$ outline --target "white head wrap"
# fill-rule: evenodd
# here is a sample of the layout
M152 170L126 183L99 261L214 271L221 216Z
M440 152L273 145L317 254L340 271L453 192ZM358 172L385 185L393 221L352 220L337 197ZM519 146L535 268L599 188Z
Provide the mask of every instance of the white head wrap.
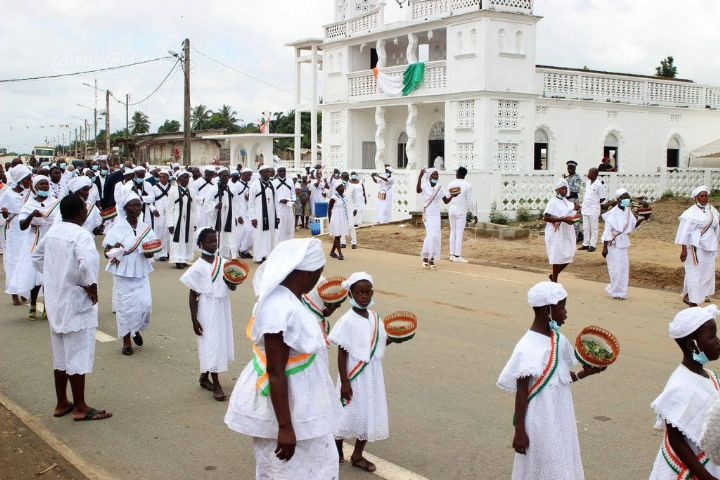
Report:
M144 167L142 166L138 166L133 169L133 172L138 173L142 172L146 172L148 170Z
M32 175L32 171L28 167L23 164L18 164L11 168L8 172L10 176L9 181L15 186L19 185L22 180L28 176Z
M142 203L142 199L133 191L127 191L122 197L120 201L117 205L117 213L122 219L127 217L125 210L125 206L131 201L137 199Z
M684 309L677 313L669 325L669 334L671 338L676 339L684 338L693 333L705 323L710 320L714 320L718 313L717 305L711 304L706 307L693 307Z
M567 292L561 284L548 281L544 281L536 284L528 292L528 302L531 307L541 307L551 305L556 305L568 296Z
M561 179L556 182L555 187L556 190L560 190L559 189L564 187L569 189L569 186L566 180L565 179Z
M32 183L33 187L37 187L36 186L39 182L44 180L50 182L50 178L44 175L37 175L33 177Z
M394 169L392 167L388 166L387 167L386 165L385 170L390 172L391 174L394 173Z
M425 171L425 175L428 180L429 181L431 177L434 173L438 171L436 168L429 168Z
M274 168L270 165L263 165L259 168L258 172L260 173L267 170L271 170Z
M321 241L315 238L285 240L279 243L267 258L266 262L257 269L253 281L253 286L256 294L260 297L259 302L276 287L287 278L289 274L295 270L314 271L324 267L326 260Z
M81 177L76 177L71 180L68 185L69 190L72 194L84 188L92 186L92 182L89 177L85 176L79 176Z
M355 272L342 283L342 287L349 291L352 286L356 283L363 280L367 281L373 284L372 276L365 272Z
M618 199L623 195L625 194L629 194L629 192L624 188L618 188L615 193L615 198Z
M705 192L709 194L710 194L710 190L709 187L703 185L698 187L693 190L691 194L691 198L696 198L700 193Z

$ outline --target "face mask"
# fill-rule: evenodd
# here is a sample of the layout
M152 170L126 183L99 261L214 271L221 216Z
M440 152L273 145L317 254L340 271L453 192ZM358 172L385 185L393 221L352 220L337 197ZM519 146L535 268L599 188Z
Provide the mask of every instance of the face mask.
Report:
M706 354L700 350L698 346L696 341L694 341L695 345L695 346L698 350L699 353L693 352L692 355L693 360L702 365L708 364L709 360Z
M139 185L143 183L144 182L144 178L134 178L135 183Z
M391 175L391 172L390 172L386 170L386 173L388 176Z
M549 328L555 331L559 331L560 330L560 326L555 320L551 319L549 322Z
M205 255L211 256L215 256L215 253L217 252L209 252L201 248L200 247L200 252Z
M105 169L101 170L100 169L100 173L102 176L106 176L108 174L108 170L103 170Z
M347 185L348 184L348 180L343 180L343 185Z
M61 163L60 166L60 168L64 170L67 166L67 164L65 163Z
M352 175L351 178L351 180L358 180L358 176L356 175Z
M38 190L37 193L38 196L43 198L47 198L49 195L49 191Z
M90 168L92 168L92 170L96 171L98 170L98 166L96 165L94 165Z
M430 179L430 184L434 186L435 185L439 182L438 181L437 179Z
M631 200L626 198L620 200L620 206L624 208L626 208L630 206L631 202Z
M363 310L364 309L368 309L372 307L375 303L374 299L371 300L367 307L362 307L353 299L355 298L350 298L350 303L352 307Z

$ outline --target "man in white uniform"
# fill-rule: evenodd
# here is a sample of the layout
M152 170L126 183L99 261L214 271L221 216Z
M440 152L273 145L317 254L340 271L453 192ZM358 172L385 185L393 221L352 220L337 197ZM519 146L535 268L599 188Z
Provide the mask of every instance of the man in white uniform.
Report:
M240 173L240 178L234 185L234 206L236 218L238 224L234 242L239 253L240 258L252 258L252 254L249 253L252 247L254 230L251 224L248 207L250 191L250 182L253 174L253 170L249 168L244 168Z
M448 215L450 227L450 237L449 241L450 253L450 261L458 263L469 263L462 256L462 250L463 236L467 220L467 212L471 212L475 223L478 221L472 186L465 178L468 170L464 167L460 167L456 172L456 179L452 181L448 184L448 191L452 191L456 188L460 188L460 193L452 197L448 206Z
M93 409L85 402L85 375L92 372L95 348L95 334L98 323L98 299L97 286L99 267L99 257L92 234L82 227L86 214L86 204L79 196L69 195L62 199L60 206L62 221L53 225L31 255L36 271L52 273L44 275L44 301L50 328L55 386L57 401L53 416L59 417L72 413L74 420L102 420L113 416L109 411ZM71 404L67 396L67 384L69 380L74 400Z
M602 181L598 179L598 169L592 167L588 173L588 178L586 182L585 191L581 211L583 218L583 245L579 250L586 250L590 253L596 251L596 246L598 238L599 218L601 210L601 204L606 200L607 194L606 189Z
M276 244L286 240L294 238L294 233L295 221L293 209L296 198L294 184L286 177L286 167L280 166L277 170L277 175L273 182L273 186L275 190L276 209L279 220L279 225L276 234Z
M229 186L230 175L229 170L225 168L220 171L218 178L218 184L211 187L205 190L204 208L206 216L208 217L211 225L210 228L214 229L218 236L218 254L224 257L237 258L237 252L236 245L234 241L236 227L236 215L233 210L234 198L234 187Z
M273 172L272 167L263 165L259 171L260 177L251 184L248 207L251 224L254 230L253 235L253 258L256 263L263 263L275 246L276 232L279 220L275 206L276 204L275 198L276 194L271 179Z
M393 199L393 192L394 180L392 177L393 170L389 165L385 165L385 170L386 176L384 177L376 173L371 174L371 179L379 186L376 216L376 223L381 224L391 222Z
M176 264L177 269L185 268L192 260L195 248L195 209L193 205L195 200L189 187L190 173L185 171L179 171L176 177L176 185L170 188L167 217L168 221L169 243L169 261Z
M310 194L311 216L316 216L315 207L316 203L325 201L324 190L327 186L325 180L323 179L321 170L311 170L309 186Z
M160 261L168 261L168 246L170 239L168 228L168 203L171 186L169 180L169 172L163 170L158 174L159 180L152 188L153 193L155 197L154 205L159 215L156 219L154 229L157 236L162 242L162 249L155 254L155 258Z
M139 166L134 169L135 176L133 180L134 184L131 189L133 191L140 197L143 203L142 207L143 221L155 229L155 221L160 216L154 204L155 198L152 185L147 180L147 172L146 168L142 166Z
M213 228L211 216L207 214L207 211L205 207L205 201L208 197L208 192L215 184L214 180L215 172L215 167L209 166L204 168L203 172L204 176L194 181L192 186L194 201L196 226L198 230L205 227Z

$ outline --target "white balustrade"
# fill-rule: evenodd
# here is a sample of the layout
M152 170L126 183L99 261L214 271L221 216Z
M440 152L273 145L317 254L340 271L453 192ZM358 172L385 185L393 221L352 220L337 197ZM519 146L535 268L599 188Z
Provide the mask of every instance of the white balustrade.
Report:
M532 0L486 0L489 4L489 9L505 11L519 13L524 13L531 14L533 4Z
M530 173L508 174L500 174L501 185L498 198L494 199L497 210L501 211L510 212L514 211L521 207L530 210L543 211L547 203L555 194L554 186L558 177L554 173L548 172L534 172Z
M411 19L416 21L419 20L426 20L432 18L438 18L443 16L447 16L450 12L448 10L448 0L417 0L410 2L411 12Z
M381 7L376 7L366 12L342 21L333 23L325 26L325 38L328 40L338 40L366 34L370 33L381 27L383 23Z
M416 90L408 96L423 95L437 93L441 90L446 88L447 84L447 70L445 60L439 61L427 62L425 66L424 80ZM377 81L371 69L366 71L356 72L348 74L348 87L349 97L352 99L377 95L382 95L377 88ZM405 70L407 65L398 66L381 69L383 73L392 77L401 79Z

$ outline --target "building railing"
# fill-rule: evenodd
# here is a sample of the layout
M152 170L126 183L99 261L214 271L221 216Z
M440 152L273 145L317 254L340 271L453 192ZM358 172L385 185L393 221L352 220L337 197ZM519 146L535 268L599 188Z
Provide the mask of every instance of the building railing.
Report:
M410 96L433 94L438 93L447 87L447 70L445 60L426 62L424 80L420 85ZM377 81L371 69L348 74L348 97L351 99L362 99L364 100L377 95L383 95L378 90ZM401 65L382 69L382 72L392 77L402 78L407 65Z
M701 86L692 82L642 78L618 75L612 75L590 72L584 73L580 72L538 68L537 72L542 75L542 95L547 98L553 98L629 104L678 107L702 109L709 108L720 108L720 87Z
M382 5L364 13L346 20L330 24L325 26L325 39L331 41L358 36L370 33L376 30L384 24Z

